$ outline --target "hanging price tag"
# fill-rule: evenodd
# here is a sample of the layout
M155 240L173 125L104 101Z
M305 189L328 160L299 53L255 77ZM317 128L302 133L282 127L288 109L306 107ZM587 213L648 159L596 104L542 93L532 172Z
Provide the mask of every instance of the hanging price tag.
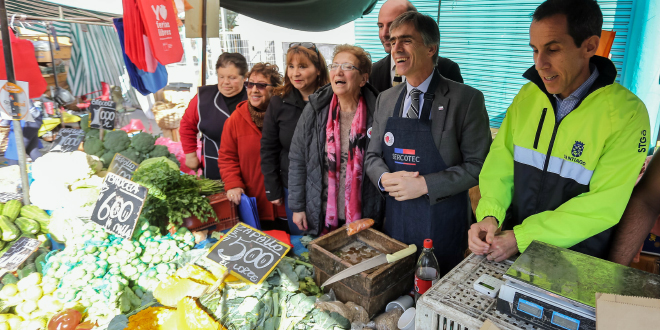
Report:
M290 249L291 247L286 244L247 225L240 223L235 226L217 243L210 250L206 257L215 262L228 268L232 274L247 281L257 284L261 283L273 270Z
M49 152L72 152L78 150L80 144L85 136L85 132L83 130L79 129L64 128L59 131L57 137L54 141L53 147Z
M92 215L91 220L105 228L105 230L123 238L130 240L136 225L149 189L136 183L123 178L113 173L108 173L104 181Z

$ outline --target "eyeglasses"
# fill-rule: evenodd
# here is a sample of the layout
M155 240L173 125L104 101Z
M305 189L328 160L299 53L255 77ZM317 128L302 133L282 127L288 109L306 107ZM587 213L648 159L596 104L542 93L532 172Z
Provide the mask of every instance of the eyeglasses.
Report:
M316 52L317 56L319 59L320 61L320 57L318 49L315 43L309 42L297 42L295 43L291 43L289 44L289 48L297 47L300 46L305 47L305 48L314 50Z
M360 71L359 68L358 68L350 63L344 63L340 64L336 63L333 63L328 65L328 69L331 71L334 71L340 68L344 71L350 71L355 70Z
M246 81L244 84L247 89L251 89L256 86L258 90L264 90L269 86L275 86L272 84L258 83Z

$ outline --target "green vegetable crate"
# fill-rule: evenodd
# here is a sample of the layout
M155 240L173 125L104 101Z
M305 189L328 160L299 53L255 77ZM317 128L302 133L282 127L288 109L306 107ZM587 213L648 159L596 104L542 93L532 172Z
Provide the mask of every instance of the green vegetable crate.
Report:
M207 197L211 205L217 216L218 220L210 218L205 222L201 222L197 217L193 216L185 219L183 225L192 232L207 229L212 226L216 226L215 230L219 231L231 228L236 225L239 221L237 210L235 205L229 201L226 195L226 191Z
M386 304L402 295L406 294L412 289L415 267L415 253L393 263L382 265L362 273L343 279L324 288L326 292L333 288L338 300L345 302L351 301L365 308L371 318L382 310ZM370 228L348 237L346 225L334 231L312 241L309 246L310 263L314 266L316 276L315 280L319 286L329 278L353 265L345 260L338 257L335 253L348 247L358 245L365 245L382 253L389 254L405 249L409 246L380 232Z

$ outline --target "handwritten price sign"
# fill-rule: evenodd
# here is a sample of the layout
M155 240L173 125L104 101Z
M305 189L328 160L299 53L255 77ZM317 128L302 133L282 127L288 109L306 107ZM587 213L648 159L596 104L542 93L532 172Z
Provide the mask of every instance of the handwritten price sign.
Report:
M105 101L93 99L90 105L89 110L91 114L90 128L102 128L108 130L113 130L115 125L116 111L116 103L111 101Z
M126 239L131 239L134 230L146 198L148 189L134 182L130 181L112 173L108 173L103 183L91 220L102 226L108 231L116 235Z
M291 247L243 223L240 223L235 226L217 243L210 250L206 257L215 262L228 268L232 274L252 283L259 284L268 276L279 262L290 249Z
M0 257L0 268L6 271L15 271L19 266L25 262L29 256L37 250L41 243L39 240L26 237L21 237L11 246L7 252Z
M125 157L120 154L116 153L108 168L108 171L116 174L131 181L133 174L139 165L136 163Z
M85 135L84 131L80 129L75 129L65 128L60 130L54 142L54 145L50 152L72 152L78 150L79 146L83 139Z

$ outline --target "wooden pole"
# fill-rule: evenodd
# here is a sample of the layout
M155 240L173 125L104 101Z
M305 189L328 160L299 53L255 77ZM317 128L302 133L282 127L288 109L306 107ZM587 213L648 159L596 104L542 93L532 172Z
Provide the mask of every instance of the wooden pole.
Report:
M11 46L10 36L7 18L7 14L5 0L0 0L0 25L5 61L7 79L8 83L16 84ZM29 184L27 172L26 157L23 133L19 120L13 120L12 123L15 135L15 141L22 182L23 204L28 205L30 204L29 195ZM16 105L12 101L11 106L13 114L18 112ZM12 93L12 97L15 101L18 99L16 94ZM26 104L29 112L29 103Z

